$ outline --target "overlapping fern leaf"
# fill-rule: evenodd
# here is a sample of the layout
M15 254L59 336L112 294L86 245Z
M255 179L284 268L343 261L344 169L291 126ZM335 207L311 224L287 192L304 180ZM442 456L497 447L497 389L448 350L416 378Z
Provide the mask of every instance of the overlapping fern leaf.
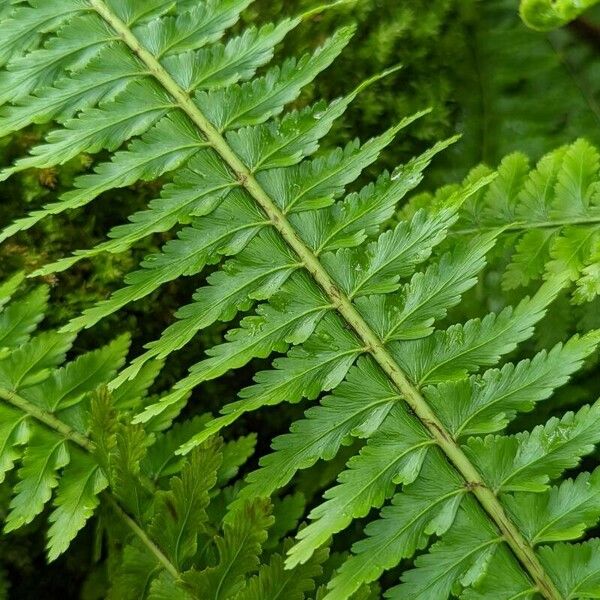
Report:
M41 286L9 302L24 276L18 275L0 285L0 453L0 481L13 486L13 495L4 527L5 532L13 531L33 521L51 501L47 547L49 560L62 553L93 513L99 503L98 496L107 486L107 479L93 456L93 445L89 439L89 394L98 387L109 382L124 363L129 344L128 335L120 336L107 346L65 362L66 353L71 349L75 335L47 331L35 334L36 327L43 318L48 296L48 288ZM152 371L146 370L145 376L124 389L118 400L124 404L137 404L152 381Z
M513 289L549 278L556 274L566 273L574 285L572 300L578 304L591 301L600 296L600 154L597 149L582 138L571 145L559 148L544 156L533 169L527 156L520 153L509 154L498 167L498 177L488 189L473 197L463 206L455 232L463 238L495 228L503 228L503 238L511 259L503 275L503 284L506 289ZM415 197L403 213L408 214L420 206L443 201L449 194L456 193L459 187L453 185L440 189L436 195L423 194ZM485 167L477 167L463 184L468 188L472 177L479 177L490 171Z
M328 558L327 548L315 553L309 562L292 571L285 571L283 557L272 549L281 545L281 536L296 524L295 518L289 520L279 513L278 529L271 530L274 521L273 508L269 501L261 498L245 502L237 510L227 511L225 506L235 494L236 487L227 485L253 449L254 436L224 445L215 437L177 465L180 472L170 478L169 487L158 492L145 508L139 522L144 532L144 538L130 534L114 576L109 598L119 599L140 598L189 600L211 598L245 600L274 600L283 596L301 600L318 586L315 581L321 579L324 563ZM146 458L146 465L159 466L163 459L173 459L173 442L186 433L181 429L175 435L161 439ZM288 541L282 547L290 547Z
M116 253L150 234L185 225L160 253L149 257L118 292L69 323L65 333L84 328L179 276L199 273L207 264L218 265L173 325L109 385L117 394L147 363L179 349L215 320L231 321L239 312L248 313L166 397L147 406L135 419L138 424L170 419L196 385L260 358L281 355L213 419L182 440L178 455L194 451L189 468L158 501L156 529L143 534L158 547L143 573L152 573L151 598L173 597L173 583L184 582L180 596L212 588L216 597L234 597L253 557L233 563L230 538L246 525L249 545L260 543L267 520L246 507L287 484L297 471L333 457L354 437L364 442L288 551L287 568L310 563L330 537L393 497L320 597L345 599L419 550L420 554L386 596L394 598L507 598L511 597L586 598L600 594L596 541L569 544L597 522L596 474L585 474L575 481L560 479L600 442L600 404L554 418L529 432L506 435L502 431L518 413L530 410L568 380L594 350L600 335L594 331L513 365L502 359L530 336L568 276L554 271L534 294L502 312L448 326L441 321L475 282L500 231L497 227L439 251L465 203L493 179L485 174L389 229L386 225L401 198L419 182L422 170L444 143L356 192L346 190L411 118L370 140L326 152L318 150L319 142L361 87L341 99L279 114L321 70L327 67L350 40L351 30L341 29L312 54L257 72L272 58L275 45L301 18L246 30L222 43L217 41L247 4L247 0L213 0L198 4L161 1L54 0L47 4L18 4L11 22L18 32L7 44L3 88L8 103L0 126L9 130L34 121L58 121L45 143L4 173L61 163L81 151L114 153L59 201L9 225L3 237L32 226L43 217L85 205L107 190L172 173L159 198L109 234L109 241L39 270L44 275L107 251ZM188 490L195 469L212 455L194 449L246 412L281 403L315 399L332 389L279 439L233 502L232 512L217 543L219 557L203 571L194 562L198 538L193 528L182 528L180 502L193 502L183 510L204 510L209 483ZM106 476L115 490L138 478L128 476L143 456L134 426L127 441L99 427L95 440ZM116 495L130 513L145 518L137 487ZM142 570L133 546L131 571ZM266 583L248 584L260 598ZM110 463L116 451L122 466L115 471Z

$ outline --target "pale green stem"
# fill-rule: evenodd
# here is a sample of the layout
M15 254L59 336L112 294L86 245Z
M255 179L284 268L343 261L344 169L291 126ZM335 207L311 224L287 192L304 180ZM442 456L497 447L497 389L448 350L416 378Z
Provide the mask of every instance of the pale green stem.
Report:
M132 517L130 517L113 497L109 495L108 498L109 503L114 511L128 526L155 557L158 561L175 580L180 580L180 573L164 554Z
M502 230L502 233L511 233L527 231L533 229L549 229L567 226L587 226L600 224L600 216L588 218L579 218L545 221L523 222L515 222L508 225ZM490 231L497 230L499 226L495 225L457 229L450 232L454 235L471 235Z
M51 413L39 407L33 403L20 396L16 392L4 388L0 388L0 398L14 406L26 414L30 415L37 420L90 453L92 453L94 448L92 441L84 435L73 429Z

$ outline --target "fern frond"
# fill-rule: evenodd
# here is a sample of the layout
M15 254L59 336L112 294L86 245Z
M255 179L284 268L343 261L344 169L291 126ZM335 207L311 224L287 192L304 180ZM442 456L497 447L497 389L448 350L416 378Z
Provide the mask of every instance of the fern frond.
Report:
M5 523L5 531L10 532L32 521L54 497L54 507L49 516L51 525L48 531L48 557L52 560L62 553L93 513L98 503L98 495L108 484L98 464L91 455L92 445L87 435L87 408L89 393L112 378L123 363L129 344L128 336L122 336L104 348L84 354L61 366L74 340L74 335L45 332L34 335L35 329L44 316L47 289L39 287L5 305L0 315L4 327L3 350L0 360L0 404L2 436L0 455L1 479L19 463L10 508ZM17 276L2 285L3 301L23 277Z
M129 538L113 584L110 597L119 598L164 598L201 599L207 597L225 599L278 598L284 591L294 598L303 599L306 591L315 589L314 578L322 574L321 565L329 555L326 550L318 552L310 563L291 572L285 570L283 557L273 553L268 563L261 564L261 556L267 540L267 530L273 522L270 502L263 499L244 503L240 510L226 512L222 525L222 535L215 531L213 503L221 502L226 490L221 486L227 481L221 477L224 472L231 473L231 465L246 459L244 445L223 444L214 438L183 461L178 474L170 478L169 489L158 491L140 521L141 525L135 524L142 536Z
M13 495L5 519L4 531L8 533L29 524L44 510L48 510L47 555L49 560L54 560L67 549L71 542L95 512L102 499L112 498L106 491L117 468L111 471L109 464L100 458L111 449L99 442L94 432L92 394L112 379L123 364L129 345L129 336L122 335L106 346L64 362L76 336L52 331L35 332L43 317L49 290L42 286L10 299L24 278L20 273L0 285L0 319L4 326L3 348L0 359L0 480ZM161 366L159 362L141 370L137 378L129 381L116 392L112 401L123 411L139 410ZM235 475L239 466L253 446L254 441L251 437L241 439L231 448L223 481ZM175 474L181 467L181 461L173 460L168 467ZM159 456L163 438L158 434L154 453ZM174 450L188 436L172 444ZM149 470L139 474L145 478Z
M599 295L600 289L596 275L599 268L600 220L600 156L596 148L584 140L579 140L569 146L560 148L543 157L534 169L530 169L528 159L522 154L507 155L498 168L498 177L485 194L465 206L456 230L456 234L469 235L490 228L505 227L504 235L513 258L502 279L505 289L513 289L556 274L567 273L575 285L573 299L575 303L589 302ZM420 198L418 203L424 202L426 198Z

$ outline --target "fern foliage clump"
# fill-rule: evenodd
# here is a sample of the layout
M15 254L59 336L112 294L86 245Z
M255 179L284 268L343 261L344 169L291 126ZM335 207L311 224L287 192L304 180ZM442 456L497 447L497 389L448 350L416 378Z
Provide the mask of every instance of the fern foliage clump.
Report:
M445 184L463 177L474 166L480 163L495 165L505 156L516 151L523 152L535 160L559 146L571 143L583 134L596 146L600 143L598 56L597 10L591 9L580 27L573 26L549 32L536 32L526 26L518 16L516 3L511 0L460 1L461 15L454 26L460 28L457 35L449 25L449 35L455 41L451 59L465 65L455 73L449 94L454 112L452 129L464 134L462 140L447 153L435 170L437 184ZM543 0L533 0L532 5L556 6L572 4L583 6L582 2ZM544 11L536 9L536 16L540 18Z
M123 549L121 563L115 572L109 598L139 598L142 592L143 597L187 600L209 598L260 600L276 599L284 594L292 598L304 598L306 593L315 592L328 560L328 549L321 549L304 565L293 571L285 571L283 557L273 549L289 547L289 542L280 540L287 528L295 525L295 520L285 515L285 500L274 507L280 520L279 527L274 529L273 507L268 500L256 499L243 503L238 510L227 511L226 502L235 496L235 487L227 485L254 446L252 437L223 445L218 439L214 439L190 455L179 467L180 471L169 479L169 488L159 490L140 520L144 533L138 536L131 534L127 537L128 543ZM147 458L149 464L157 465L156 461L170 446L161 439Z
M249 0L166 1L56 0L16 4L2 24L9 34L0 46L3 109L0 130L7 132L35 123L56 123L44 142L1 174L62 164L83 151L100 156L92 172L77 178L71 191L4 228L2 240L57 214L86 206L105 193L141 180L164 184L158 198L108 233L107 241L40 268L33 275L48 276L100 255L125 251L150 235L176 231L176 236L127 276L123 286L70 321L58 334L62 341L181 276L197 275L210 266L210 274L169 328L117 375L115 366L97 385L111 379L89 408L90 420L77 434L88 436L98 478L92 496L106 487L109 504L135 537L123 551L114 597L187 598L269 598L286 591L299 599L315 587L329 539L365 517L364 538L357 542L316 597L342 600L362 593L387 570L401 566L400 581L384 593L388 598L588 598L600 595L597 540L574 543L599 521L597 472L568 475L600 443L600 404L594 402L524 431L506 431L518 414L529 412L563 386L595 350L600 334L594 330L522 360L506 361L519 344L528 340L565 284L582 270L550 269L545 281L513 307L458 323L451 314L485 268L487 256L508 227L500 218L456 243L456 232L471 206L514 206L500 192L518 169L514 157L496 174L481 170L392 226L400 201L421 181L423 170L452 138L365 185L355 182L418 114L404 119L374 138L325 151L318 146L358 93L380 76L359 83L340 99L293 107L303 88L335 60L352 38L352 27L341 28L311 53L267 67L284 35L326 8L227 35ZM218 532L210 529L211 498L225 454L213 437L247 413L305 400L314 403L246 477L246 485L223 495L229 506ZM277 553L260 569L257 556L268 539L268 498L289 483L299 471L338 457L348 444L351 457L286 549L287 560ZM589 178L598 175L593 150L581 143L554 154L523 184L552 218L557 210L586 220L597 204ZM69 457L64 434L55 441L32 442L25 451L9 527L27 522L40 511ZM122 400L148 378L147 373L213 323L235 321L223 340L162 398ZM200 403L195 388L258 359L273 359L220 413L164 432L185 405ZM23 517L20 498L30 488L28 463L45 456L43 497ZM535 189L549 162L557 165L552 201ZM64 393L44 393L45 410L56 419ZM26 442L21 427L13 426L16 448ZM59 487L56 505L72 507L72 491L62 500ZM580 205L567 205L560 199L579 193ZM583 153L591 161L584 172L576 167ZM568 239L571 231L562 223L556 239ZM161 486L164 464L174 479ZM227 473L240 467L239 453Z
M564 273L575 284L571 299L578 304L593 301L600 293L600 152L586 140L581 139L571 145L558 148L540 159L535 168L531 167L528 157L521 153L513 153L504 158L497 170L498 177L486 190L474 196L463 205L454 233L462 238L501 227L505 246L510 249L511 259L503 275L503 286L510 290ZM439 202L459 190L461 186L451 185L441 189L435 194L420 194L411 201L412 207L402 209L407 215L419 206ZM486 167L478 167L465 180L464 185L467 190L472 177L479 177L491 171Z
M244 503L240 511L226 512L226 505L237 493L232 481L254 450L255 435L248 435L224 444L214 438L185 461L173 453L181 443L204 426L206 414L163 431L171 420L157 421L145 430L127 425L126 415L140 406L161 365L157 363L111 395L103 388L123 364L130 340L123 335L107 346L64 362L75 336L54 331L36 332L48 300L48 288L38 287L25 294L17 294L24 275L19 274L0 285L0 407L2 483L14 489L3 529L8 534L27 525L47 510L47 555L50 562L63 553L94 513L104 515L101 521L106 537L128 542L115 565L108 598L139 598L144 588L150 598L171 597L176 582L181 598L205 598L209 591L214 597L260 599L274 597L283 591L297 598L316 587L314 579L322 575L322 564L329 556L325 549L291 575L284 571L284 559L274 551L283 547L281 537L296 524L298 509L303 507L301 495L278 500L274 508L282 517L272 536L267 533L274 520L270 501L258 499ZM212 528L215 521L228 517L221 535Z
M13 496L4 526L5 532L13 531L33 521L51 500L53 507L50 513L47 550L51 561L63 552L97 507L99 494L107 487L107 481L92 453L93 446L89 438L88 410L90 393L113 377L124 362L129 343L127 336L121 336L104 348L81 355L74 360L65 363L66 353L71 349L75 336L49 331L34 334L36 327L43 318L48 296L47 287L38 287L9 303L23 277L18 274L0 286L0 408L2 433L1 462L2 481L18 466L13 478ZM145 392L145 387L132 385L119 399L124 403L137 402Z

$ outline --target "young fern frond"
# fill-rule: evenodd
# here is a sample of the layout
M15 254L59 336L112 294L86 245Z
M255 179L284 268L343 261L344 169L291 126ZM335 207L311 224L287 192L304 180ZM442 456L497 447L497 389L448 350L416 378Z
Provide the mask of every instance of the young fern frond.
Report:
M179 467L180 473L170 478L169 488L159 491L146 509L141 531L149 544L144 545L139 538L132 537L124 549L122 562L116 571L109 598L122 599L145 597L184 600L211 598L226 600L274 600L284 593L292 598L303 600L305 592L315 589L315 579L321 576L328 553L326 549L320 551L306 564L291 572L285 571L283 558L277 553L271 553L268 564L259 562L267 553L268 532L274 520L270 503L262 498L244 503L239 510L225 512L219 507L232 489L224 487L237 469L232 472L232 466L248 457L239 447L232 453L227 451L232 444L222 445L218 438L214 438L195 452ZM282 522L279 532L284 534L294 524ZM222 519L222 534L215 530L215 520L219 525ZM278 532L270 542L280 542Z
M544 31L554 29L565 25L576 18L593 5L597 4L598 0L584 0L580 1L568 0L551 1L549 0L521 0L519 11L522 19L528 26L534 29Z
M500 433L518 412L530 410L568 380L595 348L600 336L595 331L517 365L502 365L501 359L530 337L567 278L555 271L534 295L496 314L435 328L475 282L502 227L486 231L440 255L436 250L456 225L462 207L494 178L477 178L391 229L386 224L401 198L420 181L421 172L444 143L359 191L345 195L346 189L412 119L406 119L377 138L309 158L347 103L343 100L277 116L319 72L328 67L350 39L351 31L343 28L314 53L254 75L273 54L257 38L272 46L299 19L248 33L219 47L213 40L231 23L231 6L243 9L248 2L206 1L199 13L178 2L177 13L195 32L181 48L166 3L156 2L142 12L140 1L61 0L55 8L68 14L39 50L34 40L6 65L15 107L30 107L33 121L44 86L72 90L58 112L77 113L15 169L53 164L81 150L116 152L61 199L6 228L4 238L48 216L87 204L104 191L173 173L160 198L120 228L100 251L120 251L146 235L189 222L160 253L150 256L114 295L67 325L65 333L87 326L172 279L222 262L175 325L110 387L118 393L147 361L182 347L201 327L252 310L169 394L137 415L138 424L169 419L196 385L259 358L286 352L215 419L202 424L180 447L178 455L194 451L189 468L199 470L196 447L245 412L286 401L295 402L334 390L280 438L235 500L217 545L219 557L206 570L179 568L195 551L196 532L182 527L179 502L193 503L188 510L201 515L208 485L200 484L195 497L183 475L157 503L157 524L137 537L154 550L149 557L133 547L125 557L126 575L153 572L152 597L172 597L173 586L183 582L182 599L209 588L216 598L238 595L242 578L253 568L268 520L260 501L288 483L296 471L333 457L352 436L366 441L310 516L312 523L300 531L285 564L289 568L314 561L327 540L397 492L329 584L326 599L345 599L437 538L386 595L405 598L445 598L457 593L470 597L540 596L553 600L597 595L597 563L589 557L596 544L537 546L529 513L517 509L532 504L531 494L540 494L543 531L552 517L551 485L600 442L600 409L598 403L513 436ZM95 443L104 451L101 463L118 497L139 520L145 516L140 490L131 488L144 453L142 430L132 427L118 435L100 429ZM77 89L112 61L98 59L102 52L125 55L138 71L120 91L103 87L102 97L78 96ZM585 501L573 503L573 513L558 529L561 541L571 540L595 523L596 514ZM587 575L588 584L574 589L572 572L555 568L566 556ZM39 271L48 274L98 252L93 248ZM58 65L71 69L66 83L53 79ZM186 535L184 545L172 547L174 529ZM48 66L37 84L30 83L41 64ZM71 45L71 36L84 28L89 34ZM163 528L165 507L174 508L168 527ZM206 34L206 15L219 33ZM503 583L496 578L499 568L511 578ZM245 555L235 563L232 543Z

